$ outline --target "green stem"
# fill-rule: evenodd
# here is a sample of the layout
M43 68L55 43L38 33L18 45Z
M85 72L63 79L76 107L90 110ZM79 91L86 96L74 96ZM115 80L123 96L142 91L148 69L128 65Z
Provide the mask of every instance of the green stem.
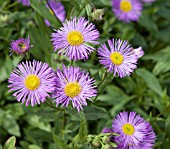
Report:
M66 113L65 115L65 110L63 110L63 116L62 127L61 132L62 136L62 140L64 140L64 133L65 121L65 117Z
M153 120L153 121L157 120L160 116L170 108L170 105L168 105L165 109L158 114Z
M69 64L69 66L73 65L73 60L71 60Z
M102 78L97 87L98 90L100 86L101 86L105 79L107 75L107 71L105 70L103 78Z
M105 70L103 78L102 78L97 87L98 94L97 95L94 100L95 101L96 101L100 93L99 88L102 84L106 78L107 76L107 71Z
M53 104L49 98L45 103L50 107L54 109L56 109L60 111L63 111L65 109L58 108L55 106Z

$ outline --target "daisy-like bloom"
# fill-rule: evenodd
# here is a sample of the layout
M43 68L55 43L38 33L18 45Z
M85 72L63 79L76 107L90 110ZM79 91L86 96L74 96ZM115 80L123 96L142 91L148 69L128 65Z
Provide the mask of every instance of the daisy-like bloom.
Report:
M141 4L140 0L112 0L112 7L113 11L117 17L121 20L125 22L136 21L138 20L141 14L142 8L142 2Z
M96 49L90 45L93 44L98 44L98 42L96 41L99 36L99 32L95 29L95 26L84 18L79 18L77 22L77 20L75 17L73 20L69 21L67 19L66 23L63 23L63 27L62 27L54 33L52 33L52 40L54 48L54 51L59 50L58 53L59 54L64 55L69 57L69 59L74 60L88 59L88 54L94 51Z
M22 3L22 5L26 6L30 6L30 0L18 0L18 2Z
M11 54L14 53L19 54L23 54L27 51L31 49L30 48L33 46L31 45L30 44L30 40L28 35L28 38L24 39L25 38L20 38L17 40L12 40L10 44L11 48L10 49Z
M131 46L129 45L127 41L123 41L119 39L117 40L111 39L113 40L108 40L108 43L109 47L106 46L106 44L102 44L100 48L98 50L99 60L101 64L105 66L105 68L107 68L110 73L114 72L113 76L114 75L115 77L117 73L118 75L118 76L122 78L122 77L129 76L137 67L136 65L138 58L136 54L134 54L134 51L133 51Z
M67 68L63 65L63 70L58 69L56 73L56 88L53 94L52 95L53 98L55 98L54 102L56 102L56 105L57 107L60 103L62 108L62 106L68 106L71 100L73 108L77 108L78 111L83 110L82 105L87 106L87 104L86 100L92 100L89 98L96 96L97 92L95 88L94 83L95 82L93 78L89 78L91 77L85 71L81 71L81 69L77 67L73 67L71 66Z
M141 117L134 112L120 112L113 121L112 127L113 127L114 132L118 133L120 135L115 137L115 141L117 142L120 149L152 149L153 146L156 138L155 134L149 122L147 122Z
M58 2L54 0L47 0L47 4L49 5L46 5L50 12L50 13L54 15L62 22L64 21L66 16L66 12L64 8L64 7L61 2Z
M26 100L26 105L27 107L30 103L33 107L37 102L39 104L45 102L46 98L46 97L50 97L49 93L51 93L54 91L55 87L55 74L52 69L52 68L49 67L47 63L44 63L37 61L34 60L33 62L28 61L20 63L17 68L15 68L11 74L9 79L8 79L10 91L15 91L15 93L13 95L17 100L19 102L21 101L23 104Z

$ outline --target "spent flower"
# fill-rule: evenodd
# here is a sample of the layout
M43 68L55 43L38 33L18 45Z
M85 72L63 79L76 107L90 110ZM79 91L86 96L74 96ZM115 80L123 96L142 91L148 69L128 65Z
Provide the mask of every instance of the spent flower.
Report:
M27 51L29 51L32 46L31 44L30 46L30 39L28 35L28 38L24 39L26 38L20 38L17 40L12 40L10 44L11 48L10 49L11 54L14 53L19 54L23 54Z

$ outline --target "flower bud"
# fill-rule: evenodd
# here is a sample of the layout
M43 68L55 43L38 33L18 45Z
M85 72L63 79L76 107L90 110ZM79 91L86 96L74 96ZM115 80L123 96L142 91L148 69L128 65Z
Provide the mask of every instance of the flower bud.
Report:
M105 145L106 144L110 142L110 138L108 136L104 136L102 139L102 141Z
M101 145L100 141L98 139L94 139L92 142L92 145L96 147L100 147Z
M103 146L102 149L111 149L113 148L109 145L107 144Z
M97 10L93 10L95 11L91 14L92 20L97 20L98 21L102 20L102 16L104 13L104 9L95 9Z

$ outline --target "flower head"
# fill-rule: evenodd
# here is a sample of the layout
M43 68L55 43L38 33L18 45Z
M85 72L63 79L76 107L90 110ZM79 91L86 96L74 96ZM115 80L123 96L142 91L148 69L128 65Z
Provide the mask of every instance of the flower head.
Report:
M51 14L55 15L62 23L64 21L66 16L66 12L64 8L64 7L61 2L58 2L54 0L47 0L47 4L49 5L46 5L47 7L51 13Z
M137 55L135 55L133 50L132 49L132 48L128 43L127 41L123 41L119 39L117 40L111 39L113 40L108 40L109 49L106 45L106 44L101 45L101 46L98 50L99 59L100 63L104 65L106 69L107 67L109 72L114 72L114 75L115 77L117 73L121 78L127 76L128 76L137 68L136 64L138 59Z
M125 22L136 21L138 20L141 14L142 8L142 2L141 4L140 0L112 0L112 3L113 11L117 17L121 20Z
M140 149L152 148L153 145L155 141L155 134L150 124L147 122L141 117L134 112L120 112L113 121L112 127L113 127L114 132L118 133L120 135L115 137L115 141L117 142L120 149L137 149L142 148Z
M53 92L55 88L55 74L52 69L52 68L49 67L48 64L33 60L35 61L32 62L28 61L20 63L17 68L15 68L11 74L9 80L8 78L9 85L7 86L11 89L8 91L14 91L16 92L12 95L20 102L20 100L23 104L26 100L26 105L27 107L30 103L33 107L36 103L40 104L40 102L45 102L46 98L46 97L50 97L49 94Z
M22 5L26 6L30 6L30 0L18 0L18 2L22 3Z
M28 38L24 39L25 38L20 38L17 40L11 41L10 46L11 44L11 46L10 50L12 54L13 52L17 54L23 54L27 51L32 47L30 44L30 40L28 35Z
M69 103L72 102L73 108L77 108L78 111L83 110L82 105L87 106L87 104L86 100L92 100L89 98L96 96L97 92L95 88L94 83L95 82L85 71L81 71L80 68L71 66L67 68L63 65L63 70L58 69L56 73L56 88L52 96L54 98L55 98L56 105L63 104L60 106L68 106Z
M94 51L95 49L89 44L98 44L98 42L96 41L99 36L99 32L95 29L95 26L84 18L79 18L77 22L77 20L75 17L74 19L70 21L66 21L66 23L63 23L63 27L62 27L54 33L52 33L52 39L55 52L57 50L59 50L58 53L69 57L69 59L76 60L86 59L88 58L88 54Z

